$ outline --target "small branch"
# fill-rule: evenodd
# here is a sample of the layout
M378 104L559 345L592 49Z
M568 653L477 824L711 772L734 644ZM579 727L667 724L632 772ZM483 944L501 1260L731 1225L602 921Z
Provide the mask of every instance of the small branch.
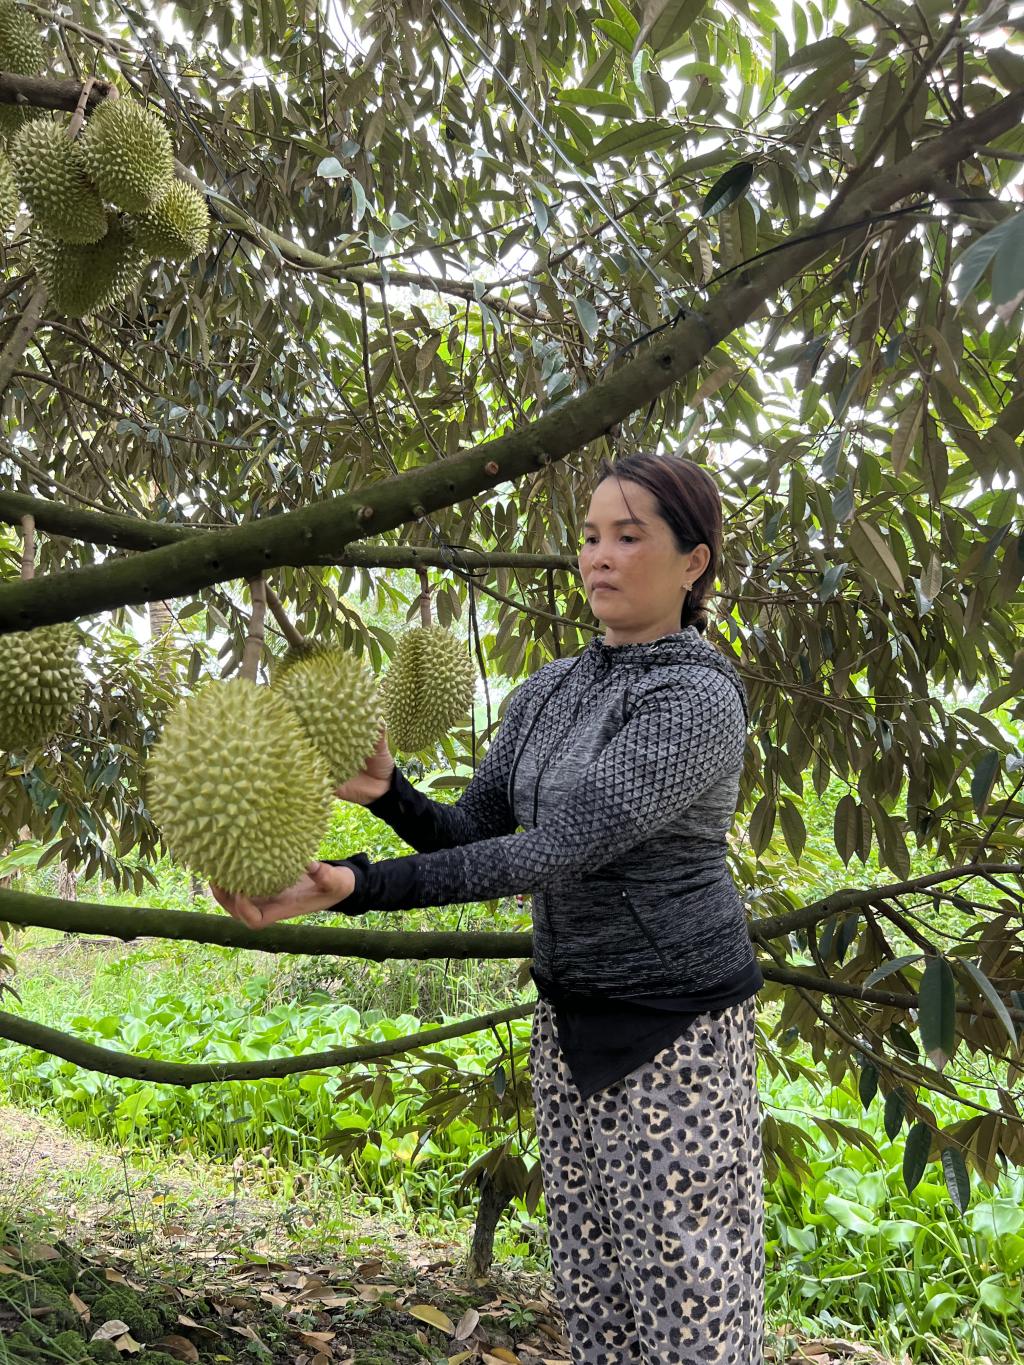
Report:
M13 332L0 353L0 395L5 393L28 345L40 324L43 312L48 301L47 291L42 284L36 284L28 298L20 318Z
M74 141L85 121L89 97L96 83L96 77L90 76L83 83L81 93L67 131L68 139Z
M240 678L256 683L264 642L264 626L267 603L266 584L261 574L249 582L252 610L239 673Z
M35 566L35 521L31 514L26 514L21 520L23 535L23 549L20 570L20 579L25 580L33 579Z
M426 569L420 568L418 572L421 589L419 597L419 604L421 620L421 625L428 629L432 626L430 588Z
M433 1047L442 1042L493 1028L497 1024L528 1017L536 1007L531 1003L465 1021L386 1041L260 1062L198 1064L176 1063L121 1053L80 1040L61 1031L0 1011L0 1037L62 1058L88 1070L119 1077L187 1087L202 1083L279 1078L320 1069L397 1056L417 1049Z
M269 608L289 645L296 649L300 649L307 643L306 639L297 628L288 615L279 597L269 584L265 584L266 604Z
M83 95L86 83L72 79L61 79L20 75L0 71L0 104L26 105L45 109L75 112ZM85 112L91 114L116 87L106 81L95 79L86 96Z

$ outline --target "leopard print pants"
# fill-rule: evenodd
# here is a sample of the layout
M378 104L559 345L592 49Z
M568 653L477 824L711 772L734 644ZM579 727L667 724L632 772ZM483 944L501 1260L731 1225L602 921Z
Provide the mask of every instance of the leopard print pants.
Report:
M764 1225L759 1112L754 1045L754 999L699 1018L672 1044L619 1082L583 1100L573 1084L559 1048L553 1010L541 1001L533 1026L531 1066L555 1282L576 1365L763 1365Z

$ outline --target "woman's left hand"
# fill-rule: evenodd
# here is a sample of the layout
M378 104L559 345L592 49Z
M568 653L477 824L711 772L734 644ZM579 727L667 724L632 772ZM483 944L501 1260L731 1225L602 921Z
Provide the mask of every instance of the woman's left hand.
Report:
M275 896L266 898L250 898L239 892L229 892L212 885L211 890L216 900L232 917L256 931L282 920L314 913L327 909L350 896L355 888L355 877L351 868L318 862L309 864L306 872L298 883Z

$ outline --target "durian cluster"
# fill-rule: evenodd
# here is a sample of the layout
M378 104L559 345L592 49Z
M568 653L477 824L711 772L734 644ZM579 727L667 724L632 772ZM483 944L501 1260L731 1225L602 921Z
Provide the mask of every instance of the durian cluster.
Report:
M418 753L438 743L471 708L475 690L475 674L473 662L464 646L442 626L410 628L401 638L383 684L388 735L392 748L405 753Z
M61 624L0 636L0 749L11 751L31 748L46 741L65 728L83 693L84 675L78 656L81 637L76 626Z
M147 803L174 857L191 871L221 887L253 897L273 896L297 882L317 851L326 829L333 789L359 772L377 745L383 722L380 691L384 692L391 742L402 752L417 752L441 740L472 704L475 672L462 644L438 626L409 630L401 639L383 688L356 656L342 649L311 644L288 652L275 667L269 689L246 681L214 682L183 703L169 720L151 758Z
M0 132L7 140L7 150L0 153L0 229L10 227L23 201L32 215L34 226L34 265L56 308L69 316L82 316L117 302L138 286L150 257L187 262L207 247L210 217L204 198L174 175L172 144L165 125L151 110L131 99L106 98L91 115L75 140L68 138L66 125L32 106L0 105ZM44 63L43 49L30 16L10 0L0 0L0 70L29 75L41 74Z

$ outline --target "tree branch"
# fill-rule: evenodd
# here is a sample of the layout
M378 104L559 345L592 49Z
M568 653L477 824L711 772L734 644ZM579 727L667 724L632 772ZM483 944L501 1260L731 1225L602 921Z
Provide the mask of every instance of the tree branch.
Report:
M767 299L829 249L819 238L797 236L784 249L746 269L715 295L700 315L690 314L654 339L648 349L592 389L536 421L465 452L299 510L211 534L196 543L168 545L127 561L114 561L25 583L0 585L0 632L21 629L187 594L230 578L253 578L258 572L285 565L300 567L336 555L339 545L382 533L534 471L585 446L634 411L649 404L693 370L713 346L752 317ZM1024 89L915 148L910 156L862 183L843 205L833 229L855 231L864 218L921 191L937 171L957 162L1018 123L1024 110Z
M96 545L107 545L126 550L146 551L195 539L197 535L220 533L225 528L149 521L124 514L85 511L23 493L0 491L0 522L19 524L24 515L33 515L39 528L51 534ZM318 562L342 567L412 569L423 566L449 570L453 563L468 570L488 568L549 569L579 573L575 556L491 551L486 552L460 545L442 548L401 545L356 545L349 546L342 552L322 556Z
M4 394L19 365L24 351L39 325L48 300L47 291L43 285L37 283L29 295L17 325L0 353L0 395Z
M120 1053L80 1040L61 1031L0 1011L0 1037L57 1056L89 1070L119 1077L187 1087L201 1083L281 1078L303 1072L400 1055L417 1049L433 1047L442 1042L493 1028L497 1025L530 1016L536 1006L531 1003L397 1039L260 1062L230 1062L198 1064L177 1063Z
M315 956L345 956L380 962L393 958L411 960L528 958L532 951L532 936L527 933L476 931L384 931L304 925L280 924L255 932L226 916L150 908L123 907L33 895L0 888L0 920L78 934L106 936L129 941L142 937L189 941L263 952Z
M0 72L0 104L27 105L45 109L75 112L86 84L77 80L12 74L8 72ZM87 96L86 112L91 113L104 101L113 87L110 83L96 79Z

